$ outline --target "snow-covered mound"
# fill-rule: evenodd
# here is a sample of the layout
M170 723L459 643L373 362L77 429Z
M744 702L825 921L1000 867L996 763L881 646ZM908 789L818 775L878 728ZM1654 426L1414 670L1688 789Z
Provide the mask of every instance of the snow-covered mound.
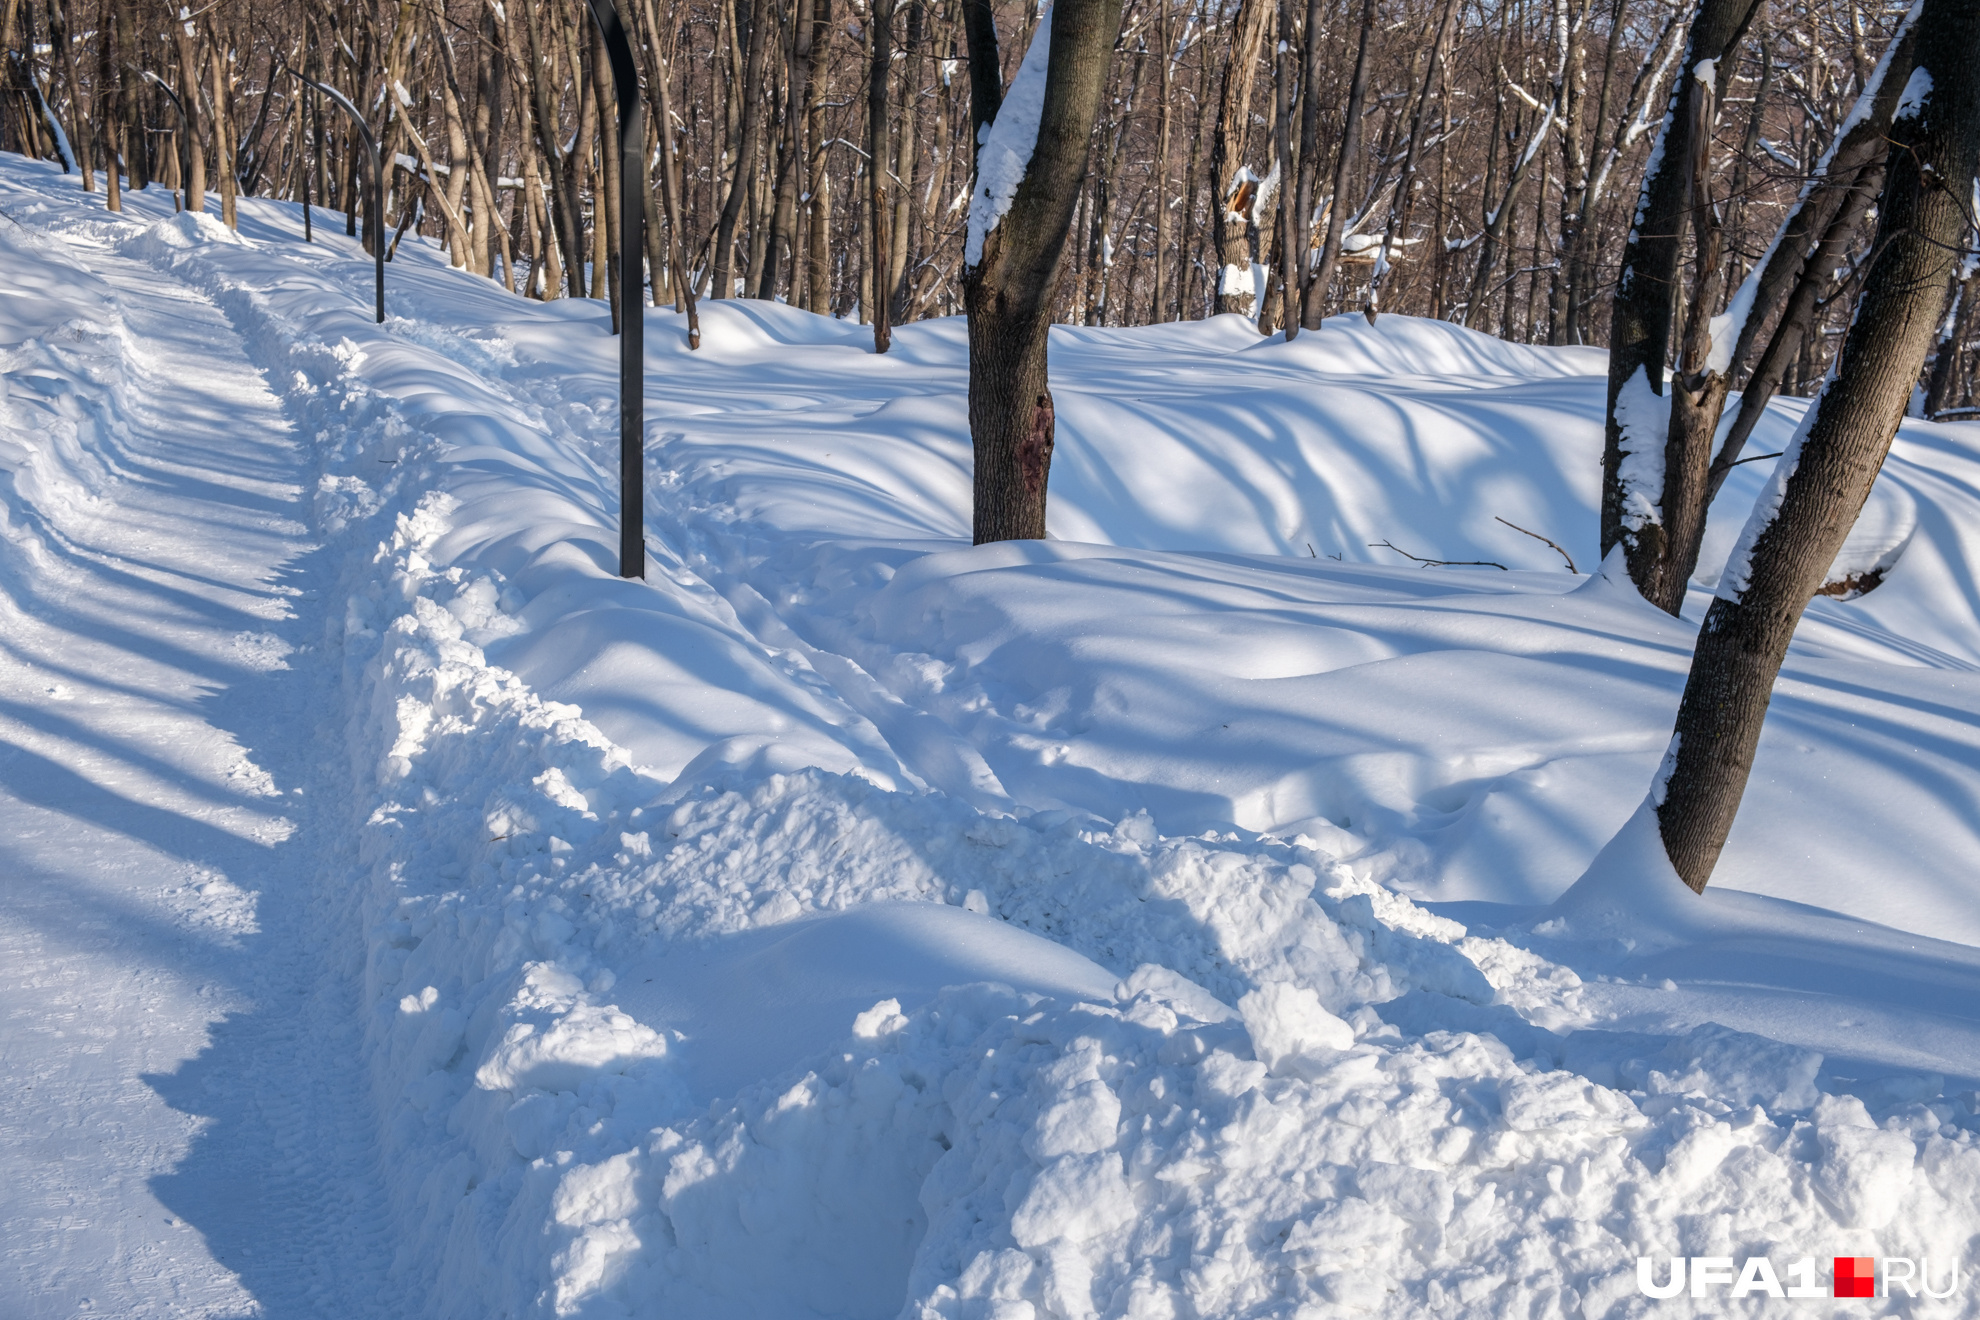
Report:
M359 840L348 869L324 874L322 903L362 929L362 1020L396 1280L413 1314L754 1317L1643 1316L1638 1256L1811 1256L1961 1259L1980 1230L1980 913L1973 553L1973 429L1908 425L1884 479L1904 492L1876 535L1909 528L1880 588L1812 611L1786 672L1739 829L1699 921L1587 939L1548 909L1640 802L1670 725L1692 630L1500 518L1592 564L1602 382L1597 354L1528 349L1401 317L1264 343L1234 321L1055 336L1060 445L1050 542L970 548L961 325L904 326L884 359L859 328L760 303L707 305L699 354L669 313L649 312L649 578L616 579L614 350L601 305L517 301L410 242L388 271L388 324L370 322L369 266L340 235L305 249L291 208L245 202L239 240L138 197L123 220L92 211L52 173L7 160L0 207L79 249L109 245L205 292L229 315L316 455L315 519L339 578L317 661L337 670L349 773L331 810ZM1655 1314L1724 1314L1721 1294L1659 1302ZM1721 528L1758 487L1753 463L1721 499ZM1380 541L1421 556L1506 567L1413 567ZM41 267L20 246L0 251L9 280Z

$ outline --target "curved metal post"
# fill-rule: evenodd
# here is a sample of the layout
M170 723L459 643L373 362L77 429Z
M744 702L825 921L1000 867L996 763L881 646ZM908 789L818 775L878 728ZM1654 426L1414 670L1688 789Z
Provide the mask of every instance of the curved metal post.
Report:
M367 228L372 238L374 261L376 320L381 324L385 321L384 272L386 240L383 230L383 184L384 170L380 144L359 109L343 94L334 88L311 79L284 62L284 70L291 76L329 98L348 115L367 145L373 180L368 209Z
M181 99L157 74L149 70L140 70L142 77L160 89L169 99L180 119L182 136L192 132L191 120ZM181 160L179 167L182 176L183 210L190 210L190 176ZM174 147L181 155L186 150L182 142Z
M643 336L645 299L643 292L645 169L643 106L636 67L627 34L614 0L586 0L601 33L612 71L617 104L620 157L620 314L621 577L645 577L643 530Z

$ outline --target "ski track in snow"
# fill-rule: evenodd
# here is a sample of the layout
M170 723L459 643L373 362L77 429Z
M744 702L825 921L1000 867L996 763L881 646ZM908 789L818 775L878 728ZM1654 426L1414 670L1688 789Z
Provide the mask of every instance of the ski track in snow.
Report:
M291 731L320 717L326 679L310 640L322 602L320 564L303 521L310 459L226 319L205 297L146 265L79 241L65 255L107 283L128 334L50 347L48 361L108 376L116 412L107 417L83 389L54 394L54 412L95 435L108 458L91 491L61 516L19 526L41 553L1 553L0 852L8 899L0 909L0 1002L9 1099L0 1109L0 1143L17 1157L0 1190L0 1288L6 1316L391 1316L397 1309L383 1281L389 1253L357 1046L354 938L322 891L340 845L313 808L323 776Z

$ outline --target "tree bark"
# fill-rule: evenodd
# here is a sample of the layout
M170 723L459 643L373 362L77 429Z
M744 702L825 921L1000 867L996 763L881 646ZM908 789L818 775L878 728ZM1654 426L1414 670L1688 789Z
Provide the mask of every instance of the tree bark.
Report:
M1637 391L1637 402L1619 414L1618 399L1639 374L1649 394L1666 407L1664 381L1683 244L1693 204L1698 152L1708 145L1709 130L1731 68L1716 65L1734 50L1759 7L1759 0L1703 0L1693 20L1670 105L1644 177L1612 307L1600 537L1603 554L1622 543L1632 581L1649 596L1655 591L1668 555L1661 491L1624 478L1624 455L1660 445L1669 436L1637 435L1634 450L1626 450L1626 420L1634 419L1639 429L1654 430L1655 407ZM1694 75L1700 64L1713 60L1717 78L1710 85Z
M1783 307L1769 341L1744 384L1740 408L1707 476L1706 501L1715 496L1815 322L1820 297L1826 293L1882 182L1889 123L1916 60L1916 30L1912 27L1896 35L1873 82L1859 98L1857 124L1835 142L1779 229L1759 268L1746 277L1754 286L1752 305L1732 352L1732 371L1747 362L1768 308Z
M1299 330L1301 282L1296 234L1299 230L1297 179L1301 172L1294 158L1293 112L1294 70L1308 62L1299 58L1303 43L1295 42L1295 21L1293 0L1279 0L1279 37L1276 49L1274 105L1274 138L1280 178L1277 213L1279 236L1280 317L1288 343L1295 338ZM1303 99L1312 100L1312 86L1302 80L1300 94ZM1317 30L1308 33L1308 40L1317 40Z
M1222 70L1218 117L1211 148L1212 236L1219 268L1213 277L1217 312L1255 316L1257 291L1251 287L1254 231L1251 222L1251 191L1243 187L1241 172L1245 170L1250 128L1250 106L1260 45L1273 12L1270 0L1241 0ZM1243 288L1226 289L1226 272L1232 269L1242 270Z
M867 214L865 254L866 280L865 308L872 324L875 353L886 353L891 343L889 271L891 266L888 177L891 165L888 126L888 89L892 60L892 29L895 10L894 0L871 0L870 62L867 85Z
M1980 64L1980 0L1926 0L1919 22L1919 62L1932 79L1921 108L1893 120L1870 271L1836 366L1756 507L1701 630L1670 748L1652 795L1666 856L1685 884L1702 893L1725 844L1749 775L1772 689L1799 618L1843 544L1887 453L1937 329L1967 226L1980 149L1980 84L1970 75Z
M985 239L980 261L964 273L970 364L969 415L974 457L973 541L1043 538L1046 530L1046 493L1056 428L1047 367L1047 343L1059 272L1121 19L1121 0L1057 0L1051 15L1051 43L1041 118L1034 150L1007 213ZM972 64L985 57L981 49L971 47Z
M1156 160L1155 167L1153 288L1151 321L1157 324L1169 320L1165 275L1169 240L1168 192L1170 175L1170 147L1172 120L1171 100L1174 62L1173 0L1158 0L1161 6L1157 29L1161 50Z
M783 140L770 242L766 250L765 268L760 285L761 296L775 298L780 283L790 283L790 301L797 301L796 272L797 196L806 191L808 148L805 136L805 109L809 102L816 23L812 23L805 0L798 0L793 17Z
M184 117L183 131L186 142L187 174L184 182L185 210L204 212L206 163L200 117L198 88L200 83L196 33L192 21L174 18L171 23L180 69L180 101Z

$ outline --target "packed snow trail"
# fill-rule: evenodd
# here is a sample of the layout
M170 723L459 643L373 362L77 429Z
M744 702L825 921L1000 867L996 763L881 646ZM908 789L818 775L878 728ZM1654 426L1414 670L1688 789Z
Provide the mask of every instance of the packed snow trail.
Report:
M312 739L332 674L318 662L323 571L305 525L309 457L227 320L202 294L109 249L30 235L2 220L3 242L51 278L42 287L8 287L0 319L0 442L32 455L11 483L0 559L0 994L6 1087L0 1094L0 1146L10 1151L9 1177L0 1181L0 1311L11 1317L114 1315L388 1316L397 1312L381 1285L388 1254L358 1048L352 931L318 904L319 882L341 847L319 820Z

